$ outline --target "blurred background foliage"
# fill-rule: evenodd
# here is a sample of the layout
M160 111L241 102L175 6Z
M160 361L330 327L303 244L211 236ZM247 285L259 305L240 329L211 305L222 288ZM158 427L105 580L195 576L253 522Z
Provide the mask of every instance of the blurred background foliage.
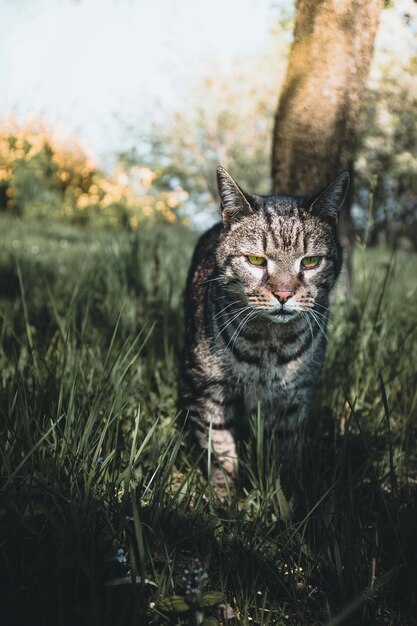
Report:
M270 190L270 162L273 119L278 97L284 76L293 29L294 12L292 7L281 10L271 40L263 52L253 58L236 61L231 78L230 70L217 64L189 85L189 104L165 116L162 121L149 121L145 131L139 123L124 123L129 146L117 155L112 173L102 171L74 137L65 137L39 119L22 122L11 116L0 120L0 211L26 218L56 218L83 225L92 224L107 227L133 230L145 223L180 221L204 228L217 217L216 166L220 163L229 168L244 189L266 193ZM392 33L377 46L359 125L353 214L358 235L372 245L381 242L411 245L417 250L417 209L415 200L417 188L417 119L415 114L417 102L417 52L413 22L409 14L397 12L381 23L381 31L392 26ZM387 6L386 15L393 7Z
M261 54L249 62L243 60L235 65L233 78L220 67L214 67L208 75L195 81L192 88L191 106L176 112L161 123L153 123L147 133L137 134L133 124L127 128L135 140L131 149L119 156L127 164L144 163L161 172L157 184L166 187L173 179L190 193L185 205L196 224L205 224L209 213L216 216L218 203L215 176L216 166L220 163L229 168L243 188L267 194L271 186L270 160L273 119L286 68L294 17L290 10L282 14L274 29L273 44ZM377 46L367 90L364 96L357 137L355 192L353 214L358 234L372 244L387 242L407 244L417 248L417 208L416 203L417 179L417 51L414 26L409 13L390 15L381 24L384 43ZM387 28L391 29L390 35L385 37ZM390 14L392 3L385 9Z
M158 180L163 174L161 168L152 169L134 163L126 169L120 162L109 176L105 174L74 137L61 137L46 127L42 120L37 119L20 124L15 117L10 117L0 125L0 211L25 218L62 219L81 225L92 223L105 227L117 227L134 230L145 221L152 223L160 221L175 222L179 217L183 203L188 194L180 186L167 184L163 190L159 188Z

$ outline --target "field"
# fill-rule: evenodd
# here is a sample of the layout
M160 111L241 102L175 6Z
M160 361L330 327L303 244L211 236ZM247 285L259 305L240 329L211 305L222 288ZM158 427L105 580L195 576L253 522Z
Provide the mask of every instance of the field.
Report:
M199 451L191 446L177 411L177 375L182 343L182 292L196 234L172 225L126 234L81 230L60 224L26 223L4 217L0 221L0 463L1 467L0 544L1 623L5 625L124 625L197 623L202 614L206 623L319 625L356 624L416 625L417 529L417 345L417 254L357 246L354 296L334 308L324 377L312 414L285 451L263 436L260 416L252 416L252 437L241 449L242 489L239 498L220 503L199 471Z

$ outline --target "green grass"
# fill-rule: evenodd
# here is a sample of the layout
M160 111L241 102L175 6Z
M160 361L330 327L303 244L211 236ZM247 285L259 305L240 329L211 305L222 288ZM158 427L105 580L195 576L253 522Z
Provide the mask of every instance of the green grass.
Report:
M356 256L356 286L352 301L335 306L324 379L312 415L283 452L273 438L264 440L260 417L251 420L252 438L241 447L242 494L238 499L219 503L197 469L199 454L190 444L177 417L177 376L182 340L182 293L195 235L171 226L129 235L82 231L67 226L20 222L3 218L0 222L0 472L1 624L133 624L192 623L192 615L162 611L164 598L185 595L184 572L199 559L207 573L205 590L223 592L234 612L229 624L415 624L417 446L416 441L417 390L416 315L417 256L413 253L358 249ZM225 609L208 608L204 612L225 622Z

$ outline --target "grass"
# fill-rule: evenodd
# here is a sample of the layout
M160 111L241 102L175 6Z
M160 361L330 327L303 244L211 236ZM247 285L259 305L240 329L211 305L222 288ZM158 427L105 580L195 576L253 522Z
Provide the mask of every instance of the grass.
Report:
M233 624L384 624L415 625L417 540L415 536L417 456L416 254L357 247L355 292L351 302L335 306L323 383L312 414L284 452L273 439L264 439L260 416L252 417L252 436L241 448L242 493L239 498L220 504L198 471L198 451L191 446L177 419L177 375L182 339L182 292L195 236L188 231L166 226L132 235L83 231L57 224L24 223L3 217L0 222L0 454L1 476L0 515L0 579L2 624L104 624L193 623L202 602L200 593L194 594L194 608L183 614L172 611L188 600L189 576L198 578L199 562L207 575L200 588L226 596L210 596L214 606L204 609L205 617Z

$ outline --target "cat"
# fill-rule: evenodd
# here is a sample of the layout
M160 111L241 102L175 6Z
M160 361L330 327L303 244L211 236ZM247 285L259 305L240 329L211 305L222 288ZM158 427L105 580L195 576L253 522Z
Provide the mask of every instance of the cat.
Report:
M243 191L224 168L218 167L216 174L223 220L202 235L196 247L188 277L185 300L185 342L181 389L182 401L201 447L207 451L205 464L219 497L236 489L238 464L236 448L236 435L243 420L260 409L267 430L273 427L288 433L307 413L318 384L324 362L330 293L341 270L342 250L336 232L337 219L349 186L349 173L344 171L322 191L309 197L286 195L260 195Z

